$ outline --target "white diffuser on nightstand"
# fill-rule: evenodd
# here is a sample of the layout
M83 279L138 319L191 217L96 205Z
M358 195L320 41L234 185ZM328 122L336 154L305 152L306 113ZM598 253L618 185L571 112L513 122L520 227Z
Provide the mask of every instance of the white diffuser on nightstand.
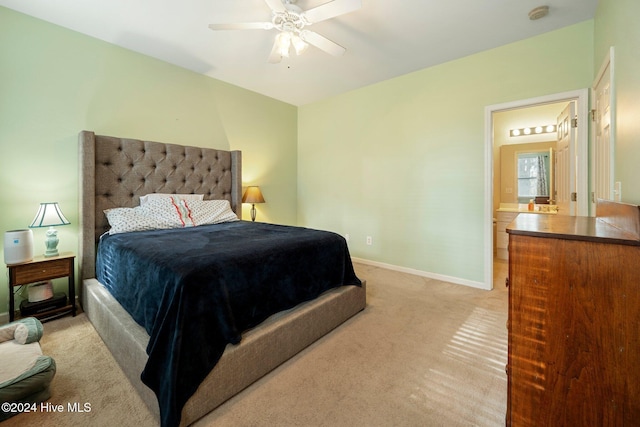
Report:
M30 261L33 259L33 234L31 229L22 229L20 230L13 230L5 232L4 239L4 261L6 265L20 263Z

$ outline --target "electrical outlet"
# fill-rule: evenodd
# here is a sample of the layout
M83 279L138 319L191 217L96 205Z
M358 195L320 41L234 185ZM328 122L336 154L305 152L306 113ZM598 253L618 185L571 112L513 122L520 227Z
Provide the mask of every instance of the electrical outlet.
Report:
M372 245L372 238L371 236L367 236L366 239L366 244L368 245Z

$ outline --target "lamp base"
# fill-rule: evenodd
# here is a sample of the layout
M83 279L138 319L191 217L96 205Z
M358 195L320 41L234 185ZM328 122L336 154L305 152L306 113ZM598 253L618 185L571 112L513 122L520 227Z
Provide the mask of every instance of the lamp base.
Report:
M52 249L54 250L47 249L44 254L44 257L54 257L59 255L59 251L56 249Z
M46 238L45 242L46 250L44 254L45 257L49 257L58 256L59 254L57 247L59 240L57 236L57 230L50 226L46 233Z
M256 211L255 204L252 204L252 207L250 211L251 215L252 222L253 221L255 221L256 217Z

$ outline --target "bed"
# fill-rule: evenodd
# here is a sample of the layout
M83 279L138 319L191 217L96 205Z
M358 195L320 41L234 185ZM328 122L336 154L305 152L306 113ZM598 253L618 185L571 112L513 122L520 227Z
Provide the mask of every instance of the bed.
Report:
M233 339L224 344L224 351L212 368L199 383L184 405L181 400L166 400L166 382L152 384L156 393L148 387L150 374L142 380L141 373L151 371L149 365L155 366L157 336L166 337L167 331L159 333L139 318L138 314L129 307L130 312L115 298L114 293L127 306L126 300L96 278L96 259L100 238L110 229L104 210L123 208L134 208L139 205L141 196L157 193L180 194L202 194L204 200L226 200L237 217L241 219L241 152L227 151L99 135L83 130L79 135L81 232L80 249L81 304L85 313L142 399L163 425L189 425L203 416L365 308L366 304L366 287L364 282L355 283L344 271L345 283L325 289L312 286L318 294L266 316L246 322L247 329L241 331L239 342ZM222 235L223 228L231 236L240 236L239 230L247 229L253 233L264 227L271 233L285 231L311 233L316 231L301 228L270 225L240 221L223 224L191 228L188 232L202 234L207 227L215 228L211 235ZM199 330L194 318L185 318L188 328L173 333L177 337ZM174 230L139 232L139 236L149 234L147 240L153 242L166 237L152 233L173 233ZM316 278L313 274L302 281L311 284ZM169 394L183 392L170 387ZM100 273L104 271L101 259L98 263ZM160 375L156 372L150 377L166 378ZM181 376L180 365L176 361L177 371ZM163 317L172 310L161 311ZM289 278L289 282L295 283L297 278ZM346 270L352 267L349 258ZM190 349L182 354L192 354Z

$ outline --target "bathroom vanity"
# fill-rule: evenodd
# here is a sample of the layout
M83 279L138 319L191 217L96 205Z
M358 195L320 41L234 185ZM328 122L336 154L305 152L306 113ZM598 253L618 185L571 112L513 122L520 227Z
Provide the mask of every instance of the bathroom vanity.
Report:
M557 214L557 206L543 205L535 205L533 211L529 211L527 204L507 203L501 203L499 209L496 210L495 220L496 222L496 234L495 238L496 256L499 259L508 260L508 235L506 229L509 224L521 213L548 214L554 215Z

